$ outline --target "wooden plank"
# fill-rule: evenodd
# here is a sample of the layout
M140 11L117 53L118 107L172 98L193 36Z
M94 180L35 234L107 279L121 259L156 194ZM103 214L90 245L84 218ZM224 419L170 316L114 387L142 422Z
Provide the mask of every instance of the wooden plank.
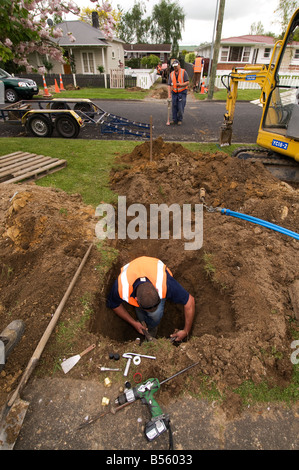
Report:
M58 161L46 166L45 167L36 169L32 171L5 181L1 184L15 183L24 180L40 179L41 177L45 176L50 173L53 173L54 171L58 171L67 165L67 164L66 160L58 160Z
M1 170L0 168L0 178L6 175L11 174L15 175L16 173L17 172L23 169L29 168L29 167L36 168L47 163L49 163L54 160L50 157L39 156L41 157L39 158L32 158L21 164L16 163L12 165L6 167ZM54 159L55 162L58 159ZM32 163L33 164L35 165L32 167Z
M61 160L47 156L27 152L17 151L0 157L0 184L9 183L16 183L22 181L28 181L34 179L39 179L51 173L58 171L66 166L67 164L66 160Z
M39 158L43 157L46 158L52 158L50 157L45 157L42 155L31 154L26 157L22 157L21 159L12 160L3 164L0 164L0 171L3 171L10 167L16 166L21 166L29 161L32 161L38 157Z
M12 156L24 153L25 152L19 151L18 151L8 154L0 156L0 160L1 159Z
M27 152L18 152L14 154L5 155L0 157L0 164L2 165L3 162L8 161L12 159L20 158L24 156L25 158L28 155L34 155L33 153Z
M16 176L18 176L28 172L33 172L36 170L46 167L52 163L55 163L60 161L57 159L52 159L50 158L46 160L48 161L41 162L41 164L37 165L32 165L32 164L27 167L21 168L18 170L16 170L12 173Z

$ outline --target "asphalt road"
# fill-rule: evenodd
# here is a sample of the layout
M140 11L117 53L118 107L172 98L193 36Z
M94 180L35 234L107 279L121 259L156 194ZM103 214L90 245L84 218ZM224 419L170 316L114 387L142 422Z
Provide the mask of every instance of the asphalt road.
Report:
M161 137L166 141L215 142L219 142L220 129L223 122L223 116L225 112L225 102L209 101L197 101L188 96L183 122L182 126L166 126L167 118L167 100L161 100L128 101L120 100L93 100L96 104L106 111L128 119L146 123L150 123L150 116L152 116L153 128L153 138ZM262 110L259 106L246 102L238 102L236 108L233 133L232 143L255 143L257 136L260 119L262 114ZM123 139L138 140L138 138L131 136L123 136L115 134L101 135L98 129L91 125L87 125L81 130L78 138L97 139ZM6 123L0 122L0 137L7 137L24 135L24 130L20 124ZM57 136L54 130L53 137Z

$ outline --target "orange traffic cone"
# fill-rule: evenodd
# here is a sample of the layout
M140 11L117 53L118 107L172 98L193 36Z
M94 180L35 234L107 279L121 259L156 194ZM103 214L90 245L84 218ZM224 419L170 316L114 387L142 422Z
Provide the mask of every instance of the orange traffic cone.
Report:
M60 73L60 89L61 91L65 91L63 84L62 77Z
M46 97L50 97L53 96L49 93L46 83L44 75L43 77L43 81L44 91L44 95L42 96Z
M205 92L205 80L204 78L201 84L201 89L200 94L204 94Z
M60 90L57 83L57 81L55 78L55 93L60 93Z

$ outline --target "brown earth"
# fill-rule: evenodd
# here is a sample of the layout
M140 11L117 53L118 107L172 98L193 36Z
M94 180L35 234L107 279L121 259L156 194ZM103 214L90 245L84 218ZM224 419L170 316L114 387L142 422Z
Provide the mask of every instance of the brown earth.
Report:
M65 377L59 365L59 360L81 351L95 341L97 348L78 363L66 376L75 379L102 380L97 365L125 368L126 358L116 362L109 359L109 352L137 352L156 356L156 360L143 359L140 366L131 366L128 380L134 383L133 373L140 371L143 378L156 377L162 380L190 364L199 361L199 366L164 385L162 403L186 390L199 395L204 383L209 388L214 384L227 395L226 410L229 416L240 411L240 399L232 391L246 380L251 380L256 384L267 381L270 386L286 387L292 378L292 364L290 360L291 328L299 330L295 315L296 292L291 298L290 291L298 280L299 243L293 238L248 222L214 212L204 211L203 245L200 250L184 250L186 240L148 239L106 241L107 254L96 244L61 316L60 321L49 341L36 372L40 376ZM83 204L79 195L68 195L62 191L38 187L33 184L8 185L2 184L0 188L1 252L0 285L0 300L1 330L14 319L23 319L26 326L25 334L0 375L0 405L4 403L9 393L17 386L19 378L66 290L90 243L95 240L95 225L97 221L93 208ZM152 162L149 156L149 143L139 144L131 154L121 156L111 175L111 186L119 195L126 196L128 205L141 202L148 210L150 204L200 204L199 191L203 186L206 191L206 202L209 207L224 207L271 222L299 233L299 213L298 190L274 178L262 165L236 160L221 152L214 154L192 153L179 144L169 144L158 138L153 144ZM105 307L106 294L120 267L140 255L154 256L163 260L173 272L175 278L196 298L196 315L190 339L175 348L168 338L175 328L183 327L183 312L181 306L168 303L159 329L157 342L137 344L135 331ZM122 372L110 375L115 385L124 385ZM107 268L119 250L111 269Z

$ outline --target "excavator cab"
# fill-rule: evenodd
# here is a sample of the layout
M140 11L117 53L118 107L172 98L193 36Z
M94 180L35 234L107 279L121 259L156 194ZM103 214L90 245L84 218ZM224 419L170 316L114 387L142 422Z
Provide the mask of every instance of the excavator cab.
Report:
M272 137L271 134L277 134L278 139L282 139L281 148L287 150L288 139L293 139L299 141L299 80L297 85L289 85L285 83L284 75L286 75L285 64L290 64L296 67L297 62L299 66L299 9L295 14L289 26L286 34L284 40L278 43L275 52L272 57L270 67L273 67L273 76L272 89L269 94L264 111L260 131L264 131L270 134L270 141ZM289 46L295 41L298 42L298 49L294 49ZM269 148L268 140L264 135L263 145ZM290 156L296 158L294 154L288 156ZM299 155L299 147L297 152Z

